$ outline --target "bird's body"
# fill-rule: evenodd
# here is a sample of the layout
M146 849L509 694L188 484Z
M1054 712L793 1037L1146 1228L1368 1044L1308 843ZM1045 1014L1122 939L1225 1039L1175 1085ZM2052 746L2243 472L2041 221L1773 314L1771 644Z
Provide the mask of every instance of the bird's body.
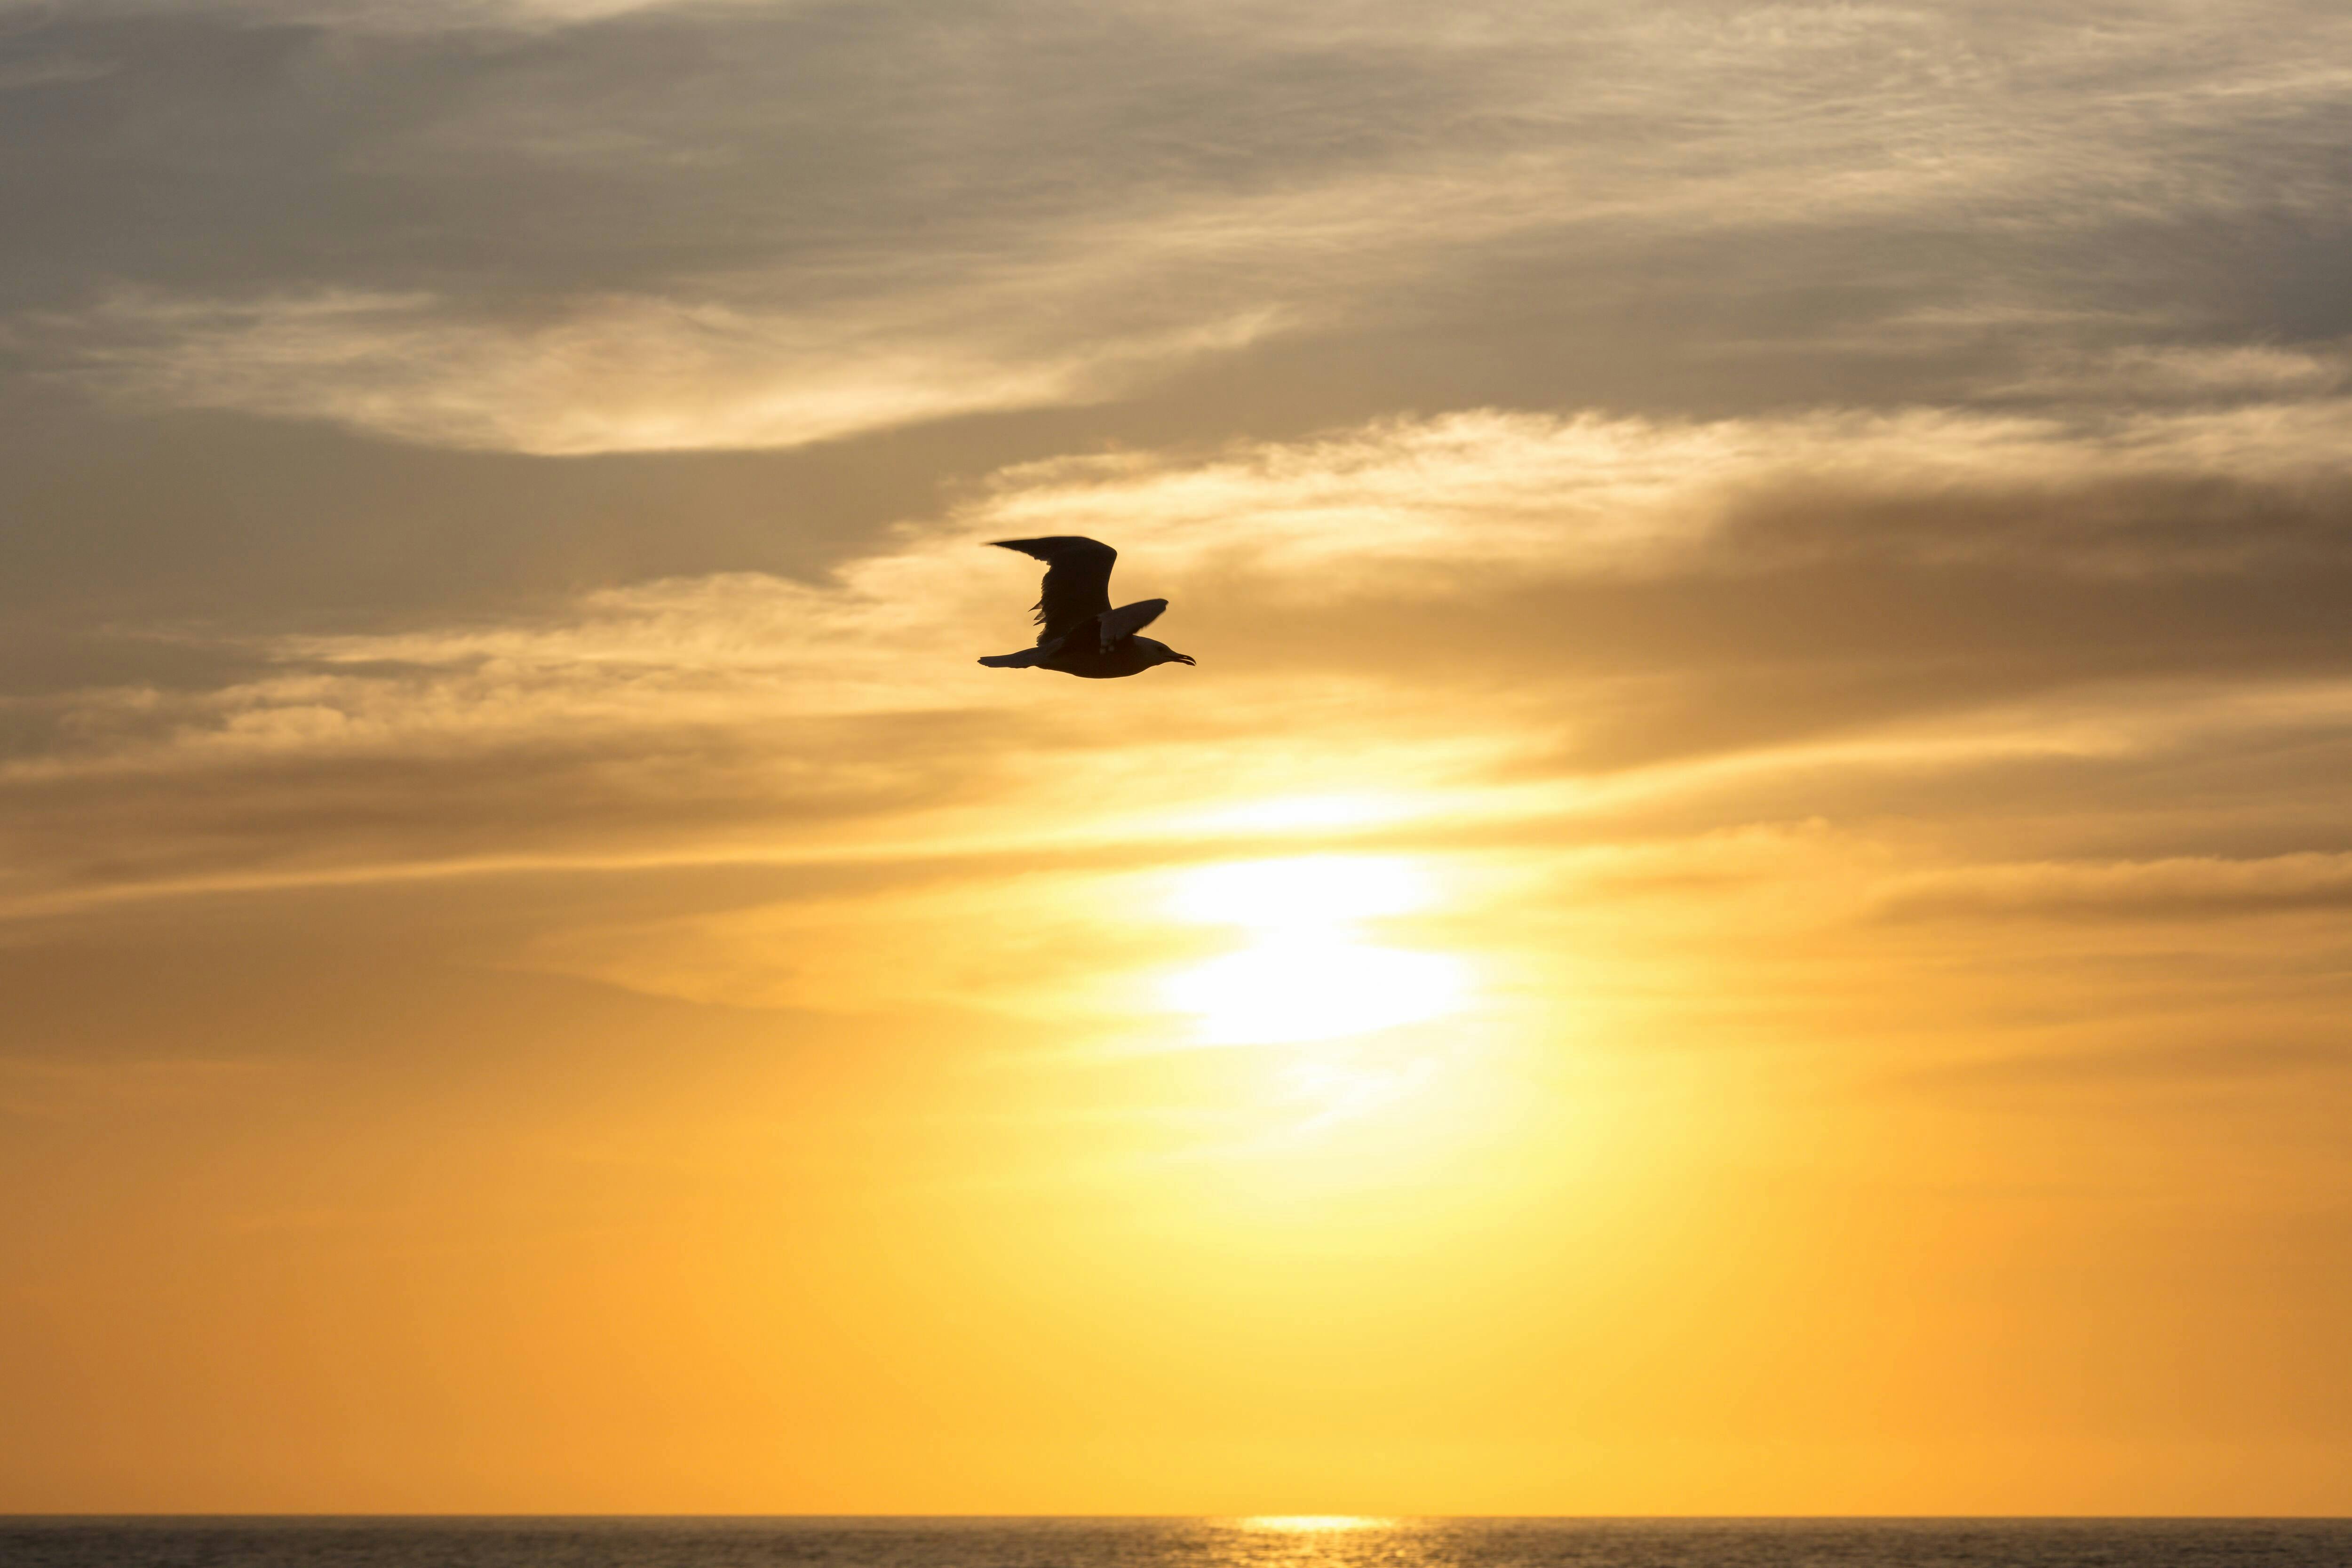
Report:
M997 545L1048 563L1035 616L1041 630L1035 646L1014 654L982 657L979 663L996 668L1044 668L1087 679L1109 679L1133 675L1162 663L1196 661L1155 640L1136 635L1167 609L1166 599L1144 600L1113 609L1108 602L1108 577L1118 554L1111 547L1081 536L1050 536L1033 539L995 542Z
M1168 662L1195 662L1151 638L1129 636L1106 648L1080 640L1077 646L1047 650L1039 647L1011 655L982 657L978 662L995 668L1045 668L1087 679L1109 679L1137 674L1156 665Z

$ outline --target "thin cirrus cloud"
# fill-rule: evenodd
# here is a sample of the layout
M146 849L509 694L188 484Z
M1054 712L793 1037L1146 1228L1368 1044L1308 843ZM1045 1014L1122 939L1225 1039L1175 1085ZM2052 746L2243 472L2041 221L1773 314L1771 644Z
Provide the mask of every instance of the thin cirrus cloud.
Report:
M1891 919L1976 916L2100 921L2125 918L2204 921L2219 915L2325 913L2352 906L2352 856L2307 852L2257 858L2179 858L2136 862L1980 867L1946 874L1890 891L1884 907Z
M787 0L85 0L80 8L89 15L106 17L135 17L167 10L207 12L243 24L295 24L392 34L486 28L546 29L593 23L638 12L678 5L775 7ZM0 6L0 18L14 10L39 20L55 9L50 0L13 0Z
M652 296L574 300L551 323L466 322L426 297L331 293L237 305L121 297L79 320L84 330L101 321L109 344L84 347L75 378L138 406L223 409L284 418L321 418L370 433L432 445L558 456L602 452L791 447L933 417L1108 399L1141 368L1239 345L1265 331L1273 313L1264 310L1128 335L1010 346L985 331L954 327L973 301L896 302L861 316L852 311L768 312L716 303L688 305Z

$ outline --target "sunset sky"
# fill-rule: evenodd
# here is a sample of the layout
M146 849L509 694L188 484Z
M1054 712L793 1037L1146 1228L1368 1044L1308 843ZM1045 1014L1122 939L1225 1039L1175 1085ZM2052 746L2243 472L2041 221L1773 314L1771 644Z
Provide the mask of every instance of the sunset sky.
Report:
M2352 1513L2352 12L2336 0L1429 5L1401 0L0 0L0 1511L1235 1513ZM1106 682L974 663L1026 643L1038 566L985 542L1064 532L1116 544L1115 599L1170 598L1152 634L1200 661Z

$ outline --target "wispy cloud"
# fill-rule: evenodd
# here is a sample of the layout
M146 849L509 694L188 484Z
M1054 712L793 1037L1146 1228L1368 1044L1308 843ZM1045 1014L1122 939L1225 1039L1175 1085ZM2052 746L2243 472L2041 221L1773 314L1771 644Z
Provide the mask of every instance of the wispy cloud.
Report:
M58 744L0 767L24 831L48 847L23 864L37 883L100 855L134 882L226 873L348 876L371 864L728 855L763 835L768 854L806 853L815 841L978 846L1040 809L1064 836L1138 831L1205 786L1218 800L1307 789L1280 736L1304 732L1333 756L1370 746L1389 776L1508 790L1531 778L1569 788L1512 810L1709 798L1718 810L1775 813L1797 780L1820 802L2046 762L2170 757L2230 736L2332 735L2347 722L2341 684L2275 635L2281 608L2260 584L2344 563L2335 499L2352 492L2352 405L2326 400L2068 422L1931 412L1684 423L1476 412L1202 454L1130 452L1013 467L950 512L811 583L747 573L656 581L498 622L252 642L266 673L204 689L95 689L68 701ZM1172 597L1168 637L1202 658L1213 704L1164 681L1123 691L1119 727L1081 694L978 668L974 658L1022 641L1034 568L983 542L1047 531L1097 533L1123 546L1122 588ZM2011 621L1954 618L1926 643L1917 623L1857 600L1865 618L1808 642L1785 627L1807 573L1912 573L2025 574L2073 595L2162 593L2170 582L2252 583L2243 615L2222 611L2161 670L2098 621L2077 616L2021 646ZM1594 622L1600 594L1669 594L1647 615ZM1604 737L1639 714L1644 741L1613 764ZM1745 725L1727 709L1768 679L1768 710ZM294 801L306 819L345 826L289 837Z
M1885 908L1895 918L2018 916L2061 920L2127 919L2206 921L2231 916L2334 911L2352 906L2352 855L2300 853L2253 859L2179 858L2141 862L1986 866L1937 876L1890 891Z
M247 22L331 27L398 35L459 29L504 28L536 30L589 24L650 10L697 7L718 11L731 7L783 9L796 0L78 0L78 8L89 16L120 19L172 12L205 14ZM31 13L37 19L54 10L54 0L6 0L0 10Z
M2338 394L2352 378L2352 355L2341 342L2290 348L2273 344L2242 343L2222 345L2138 345L2053 356L2040 368L1985 388L1988 395L2087 401L2112 406L2160 406L2167 404L2309 398Z
M65 86L100 79L121 69L121 62L65 55L35 58L0 63L0 91L51 86Z
M543 454L789 447L955 415L1108 398L1137 372L1251 342L1274 322L1271 310L1089 342L1008 342L1007 309L990 309L984 290L961 300L898 300L880 309L781 312L635 296L574 300L547 322L466 321L429 297L329 294L230 305L124 296L78 320L75 330L100 335L79 349L80 376L111 395L145 406L216 408L298 419L319 418L410 441ZM1054 285L1042 279L1013 288L1018 308L1034 316Z
M1135 451L1008 468L940 523L905 526L889 544L814 584L740 573L596 592L555 614L496 626L274 639L267 648L290 673L172 704L142 690L85 717L84 737L151 729L155 715L212 707L219 721L184 741L265 752L504 732L509 718L551 704L567 725L640 712L662 722L725 722L755 692L767 716L914 712L1021 702L1014 683L974 679L963 655L1019 633L1007 611L1034 568L977 549L1008 534L1078 531L1118 539L1139 580L1227 621L1436 598L1482 611L1481 591L1671 577L1755 576L1828 559L1994 563L2098 573L2205 574L2334 557L2346 548L2331 500L2352 489L2352 402L2336 399L2077 422L1926 411L1692 422L1479 412L1377 424L1303 442L1244 444L1204 456Z
M1204 463L1171 463L1143 454L1068 459L1010 471L982 511L987 526L1014 531L1139 531L1164 552L1277 563L1320 594L1357 575L1410 564L1414 579L1452 593L1464 571L1504 567L1551 575L1760 569L1800 556L1901 556L1942 563L2000 559L2073 568L2206 569L2268 552L2335 552L2346 544L2326 497L2352 489L2344 438L2352 432L2352 401L2326 398L2241 408L2070 421L1921 409L1888 414L1842 411L1701 423L1478 412L1387 424L1319 441L1260 447ZM2216 505L2213 485L2241 489Z

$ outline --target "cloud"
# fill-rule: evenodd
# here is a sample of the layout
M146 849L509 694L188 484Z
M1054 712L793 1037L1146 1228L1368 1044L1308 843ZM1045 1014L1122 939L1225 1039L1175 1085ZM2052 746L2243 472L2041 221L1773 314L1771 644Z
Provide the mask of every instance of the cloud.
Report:
M50 86L64 86L97 80L110 75L121 68L120 61L83 58L68 56L53 56L0 63L0 91Z
M2229 410L2139 415L2086 422L1921 408L1894 413L1828 411L1778 417L1696 422L1473 411L1424 421L1397 420L1310 443L1262 445L1207 462L1171 463L1143 454L1074 458L1009 470L981 513L1005 532L1119 532L1179 554L1279 563L1310 593L1328 593L1350 575L1409 568L1413 579L1449 594L1468 570L1509 568L1556 576L1759 569L1812 556L1897 557L1940 564L1986 560L2093 570L2206 570L2273 553L2336 555L2349 542L2336 520L2352 488L2352 400L2332 398Z
M536 30L594 23L648 10L689 7L720 11L730 6L782 8L793 0L74 0L84 17L132 18L169 12L205 14L247 23L307 26L397 35L489 28ZM0 5L0 19L15 10L34 23L54 19L58 9L55 0L7 0Z
M1497 595L1661 579L1762 578L1828 559L2190 576L2293 568L2339 556L2347 543L2333 510L2352 484L2352 400L2087 422L1921 411L1692 422L1472 411L1424 420L1391 419L1298 443L1240 443L1205 455L1129 451L1009 467L938 522L904 525L891 542L814 583L746 573L673 579L584 595L564 610L499 623L335 637L282 637L254 647L286 672L193 696L127 689L87 708L79 730L89 746L179 723L177 745L265 754L500 738L541 715L567 726L634 721L722 726L743 718L747 697L767 717L904 713L1024 704L1017 682L974 680L965 656L1020 634L1012 614L1034 568L978 548L1007 535L1078 531L1117 540L1128 553L1119 585L1172 593L1179 612L1249 623L1436 604L1474 620L1495 614Z
M2237 916L2328 912L2352 908L2352 855L2307 852L2244 860L2193 857L2122 863L2048 863L1976 867L1920 879L1888 892L1881 907L1886 917L1901 920L2006 917L2066 921L2147 920L2206 921Z
M1116 338L1014 346L989 334L1007 315L979 292L960 300L900 301L882 310L776 312L639 296L574 300L546 322L466 321L423 296L328 294L236 305L121 297L74 323L84 334L101 322L108 342L81 347L79 378L136 405L219 409L333 423L414 442L555 456L598 452L793 447L947 416L1105 399L1142 368L1240 345L1268 330L1271 310ZM1048 282L1013 289L1033 313Z
M1307 441L1068 458L1006 468L953 509L812 582L737 572L607 588L526 614L366 632L245 638L236 679L170 689L129 684L42 700L48 741L0 767L16 842L19 901L234 881L415 875L436 868L977 851L1020 839L1164 838L1214 805L1320 792L1370 776L1455 795L1448 810L1732 822L1911 805L1965 824L2000 770L2012 801L2060 786L2035 768L2130 768L2220 749L2258 768L2264 737L2318 742L2347 728L2341 619L2317 562L2344 569L2338 513L2352 407L2329 401L2077 422L1931 412L1691 422L1480 412L1375 424ZM984 542L1052 531L1098 533L1123 547L1118 590L1170 596L1169 640L1204 659L1200 670L1084 690L977 668L974 658L1024 642L1034 567ZM2179 592L2205 609L2146 652L2144 616ZM2290 641L2276 638L2309 578L2317 620ZM2051 600L2044 624L2016 619L2021 582ZM2260 786L2277 811L2301 798L2283 778Z
M289 672L173 700L134 688L84 714L85 737L136 732L161 715L211 712L181 743L266 753L505 734L514 716L549 711L569 726L628 719L725 725L751 694L770 716L901 713L1018 703L1016 682L974 680L964 655L1018 633L1009 614L1034 568L978 548L1003 536L1071 531L1117 539L1129 554L1119 584L1171 590L1182 612L1266 618L1436 601L1473 618L1492 614L1495 593L1668 577L1759 577L1829 558L2142 574L2226 574L2337 556L2347 544L2330 508L2352 485L2352 400L2081 424L1927 411L1686 422L1473 411L1425 420L1393 419L1300 443L1242 443L1211 454L1127 452L1013 466L937 523L904 525L892 542L815 583L747 573L674 579L584 595L563 612L488 626L272 639L261 649Z
M2338 395L2352 377L2352 356L2341 343L2289 348L2273 344L2244 343L2223 345L2139 345L2054 358L2037 372L1986 388L1989 396L2078 400L2141 406L2242 400L2297 400Z

